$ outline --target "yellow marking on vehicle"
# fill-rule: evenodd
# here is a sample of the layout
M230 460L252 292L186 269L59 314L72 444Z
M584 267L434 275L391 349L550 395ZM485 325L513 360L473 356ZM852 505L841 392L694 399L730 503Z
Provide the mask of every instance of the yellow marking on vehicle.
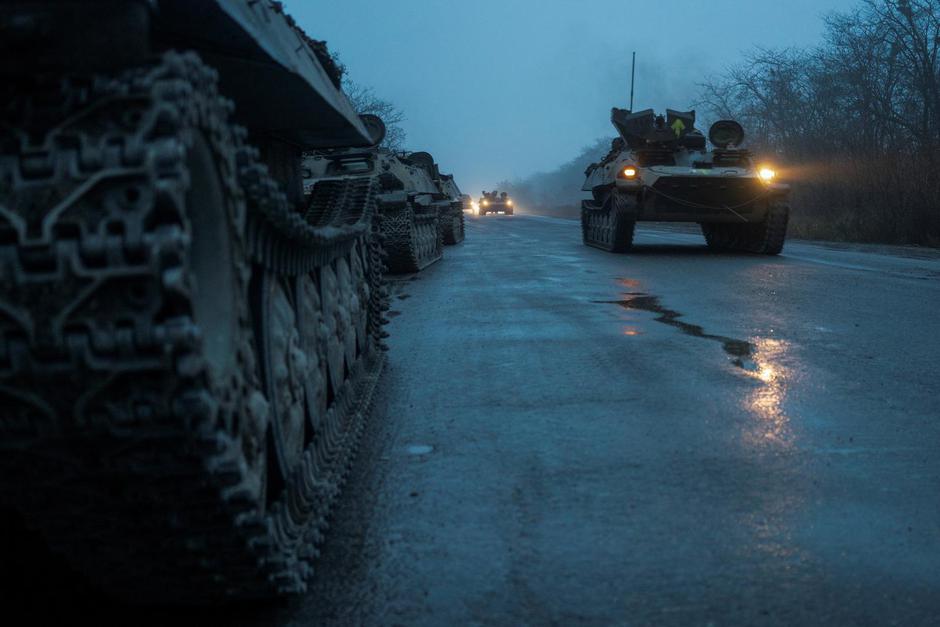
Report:
M685 124L681 118L677 118L673 123L671 127L674 131L677 137L680 137L682 133L686 128Z

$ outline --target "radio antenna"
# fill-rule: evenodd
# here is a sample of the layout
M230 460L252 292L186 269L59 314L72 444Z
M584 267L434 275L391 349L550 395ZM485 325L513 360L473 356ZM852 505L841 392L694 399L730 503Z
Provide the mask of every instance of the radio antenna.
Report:
M636 53L634 50L632 57L631 81L630 98L630 102L629 109L632 114L634 102L634 91L635 75L636 57Z

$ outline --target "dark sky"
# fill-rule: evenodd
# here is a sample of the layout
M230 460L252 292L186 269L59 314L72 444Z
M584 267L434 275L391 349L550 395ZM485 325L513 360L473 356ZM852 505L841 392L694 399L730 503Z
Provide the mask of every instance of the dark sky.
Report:
M637 50L636 108L688 108L695 100L699 80L739 61L742 53L757 47L811 46L821 41L824 14L857 6L859 0L686 0L669 2L609 0L287 0L286 6L313 38L326 39L347 66L353 81L372 88L405 111L408 149L431 151L446 172L453 172L464 191L475 195L499 181L548 170L576 156L580 149L597 138L612 135L608 113L612 106L628 106L631 51Z

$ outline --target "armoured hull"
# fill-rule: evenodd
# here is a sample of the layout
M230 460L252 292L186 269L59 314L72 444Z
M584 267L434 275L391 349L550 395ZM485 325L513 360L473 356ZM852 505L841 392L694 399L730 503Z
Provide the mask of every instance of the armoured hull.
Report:
M455 221L455 204L442 189L435 177L436 167L428 153L416 153L407 157L374 146L371 150L329 151L310 154L305 160L305 191L314 196L325 186L333 185L340 181L368 181L378 189L376 200L377 214L387 259L387 270L391 275L418 272L442 258L443 246L449 235L453 244L463 237L462 210L459 225Z
M201 603L302 592L327 526L327 516L348 470L383 362L381 312L387 307L375 210L376 187L344 182L312 214L302 202L300 149L371 142L330 72L329 58L282 13L278 3L241 1L181 2L21 2L0 6L5 56L0 157L0 498L15 507L82 571L105 590L132 601ZM279 93L276 99L247 93L238 73L248 66L268 75L259 86ZM102 41L124 32L140 35L106 56ZM175 52L175 48L198 49L205 55Z
M514 207L512 203L505 200L489 200L481 199L478 204L479 208L479 215L497 214L501 213L507 215L514 215Z
M631 248L635 224L640 221L693 222L700 224L709 246L716 249L776 254L782 250L789 213L787 202L789 187L773 182L774 171L755 164L749 151L728 148L714 129L734 130L735 146L743 139L743 132L734 122L719 122L712 129L713 142L721 145L707 151L704 136L694 130L694 112L682 113L669 110L668 117L655 118L651 110L634 114L615 109L611 119L621 135L605 158L587 169L583 191L591 192L592 198L582 202L582 233L585 244L616 252L625 252Z

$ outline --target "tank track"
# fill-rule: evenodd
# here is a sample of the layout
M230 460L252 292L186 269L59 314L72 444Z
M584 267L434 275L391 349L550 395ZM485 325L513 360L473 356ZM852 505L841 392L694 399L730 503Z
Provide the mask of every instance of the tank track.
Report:
M348 471L382 367L382 311L388 308L382 276L384 257L371 207L331 226L311 226L293 209L245 141L245 132L228 123L233 105L217 95L216 74L193 54L168 53L156 64L109 77L58 77L5 87L0 155L0 494L80 570L108 592L134 602L211 603L233 598L258 598L303 591L328 523L327 515ZM285 386L305 395L305 438L296 464L275 483L272 467L272 385L263 383L258 351L272 351L278 336L257 327L251 292L255 274L319 288L305 300L290 346ZM189 211L195 147L202 141L211 154L225 207L219 213L232 270L231 340L225 368L216 368L211 346L216 329L199 321L199 209Z
M776 255L782 252L786 237L789 215L789 205L781 199L772 199L769 204L765 219L761 223L745 224L728 224L702 223L701 227L708 247L717 251L737 251L771 255Z
M446 245L455 245L464 241L465 237L465 219L462 204L449 208L446 217L442 218L443 234L443 243Z
M384 239L384 248L387 253L387 263L389 274L401 274L418 272L442 258L443 250L443 230L441 226L441 218L436 208L426 211L417 211L412 202L380 202L381 229Z
M598 204L593 201L582 201L581 219L583 243L609 252L620 253L628 251L632 246L635 228L636 216L635 200L623 197L616 193L610 193L602 204Z

